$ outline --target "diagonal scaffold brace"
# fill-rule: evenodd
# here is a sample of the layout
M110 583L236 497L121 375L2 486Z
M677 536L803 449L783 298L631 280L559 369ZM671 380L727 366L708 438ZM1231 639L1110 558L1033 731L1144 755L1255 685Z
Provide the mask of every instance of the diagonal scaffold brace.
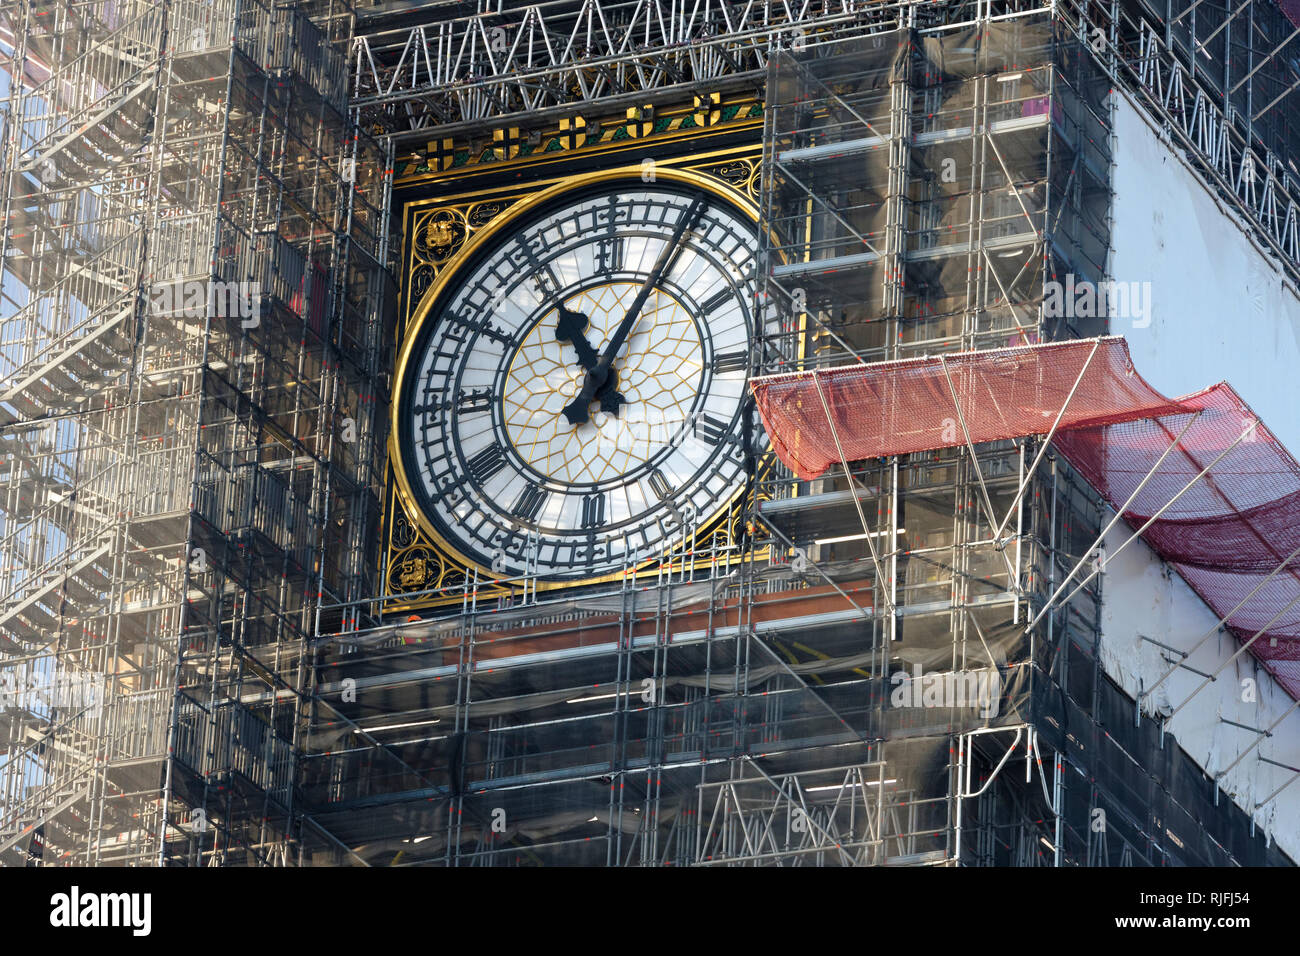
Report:
M860 521L880 588L882 598L891 617L896 614L896 608L889 594L889 581L885 576L873 538L874 531L869 527L858 493L859 484L853 476L843 449L830 407L819 379L815 373L812 377L849 487L849 491Z

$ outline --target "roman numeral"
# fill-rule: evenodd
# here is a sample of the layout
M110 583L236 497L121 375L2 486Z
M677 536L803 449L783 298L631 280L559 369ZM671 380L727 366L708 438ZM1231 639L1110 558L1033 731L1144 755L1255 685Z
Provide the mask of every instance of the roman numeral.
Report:
M530 277L537 291L548 299L557 295L560 287L559 280L549 265L544 265L536 268Z
M545 241L541 235L534 233L520 240L517 245L520 253L527 262L531 273L530 278L536 290L546 298L554 297L558 292L560 287L559 280L550 266L541 262L539 256L545 249Z
M605 520L605 494L599 492L583 496L581 528L592 528L602 526Z
M497 445L492 445L479 452L467 461L468 470L471 476L477 483L481 484L489 479L503 468L506 464L501 447Z
M672 489L663 473L660 469L654 468L649 474L647 479L651 490L661 501L670 498L672 494Z
M619 271L624 268L624 240L620 237L610 237L601 239L598 243L596 251L597 267L598 271L607 273Z
M729 302L735 302L735 297L732 291L729 287L724 287L723 289L712 296L701 304L701 309L704 316L709 316L723 305Z
M715 353L712 359L712 369L715 374L725 374L747 370L749 363L749 353L743 349L731 352L723 353Z
M528 484L512 508L511 513L526 522L534 522L544 505L548 497L547 491L533 484Z
M695 432L697 436L715 446L720 444L724 438L730 434L727 423L708 415L701 415L695 423Z

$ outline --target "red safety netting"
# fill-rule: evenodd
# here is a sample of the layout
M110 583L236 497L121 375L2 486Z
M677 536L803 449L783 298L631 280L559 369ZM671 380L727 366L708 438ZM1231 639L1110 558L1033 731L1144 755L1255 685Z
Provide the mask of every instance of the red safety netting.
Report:
M1134 371L1123 339L1106 338L919 359L756 378L751 386L777 456L802 479L817 477L842 458L850 461L961 446L965 441L962 418L974 443L1047 434L1065 404L1054 440L1056 447L1116 509L1134 496L1123 517L1136 529L1160 512L1143 536L1243 642L1262 632L1249 649L1293 696L1300 700L1300 557L1289 558L1300 546L1300 465L1226 383L1173 401L1160 395ZM1207 473L1184 492L1184 487L1208 467ZM1159 460L1186 428L1176 447Z
M1279 0L1278 4L1283 13L1297 29L1300 29L1300 0Z
M1025 346L753 378L752 384L757 406L776 454L803 480L815 479L840 460L836 437L849 461L952 447L965 442L962 419L974 443L1048 433L1086 364L1086 371L1059 427L1069 428L1118 422L1179 411L1182 407L1156 392L1134 371L1124 339L1111 338ZM961 402L961 415L954 400L954 389Z
M1300 699L1300 556L1290 557L1300 546L1300 465L1257 417L1230 386L1222 384L1178 400L1192 412L1058 434L1054 444L1115 508L1127 501L1184 427L1186 433L1134 498L1124 517L1136 529L1177 496L1143 534L1144 540L1176 568L1183 578L1242 641L1254 639L1249 649L1293 696ZM1208 466L1208 473L1180 495L1180 491Z

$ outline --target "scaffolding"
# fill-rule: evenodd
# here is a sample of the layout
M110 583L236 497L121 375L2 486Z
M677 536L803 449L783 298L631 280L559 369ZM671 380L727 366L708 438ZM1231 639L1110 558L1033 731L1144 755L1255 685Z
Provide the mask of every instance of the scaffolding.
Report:
M815 48L904 26L921 29L1008 18L1043 9L1075 24L1080 38L1117 85L1135 95L1217 191L1255 225L1259 238L1295 278L1300 275L1300 174L1293 164L1300 142L1291 104L1300 86L1294 60L1300 27L1292 7L1269 0L1061 0L1049 5L1031 0L887 0L784 4L675 3L670 0L557 0L507 12L490 0L479 0L473 12L448 4L430 4L431 17L404 18L375 11L364 17L355 44L354 102L363 117L389 141L422 156L432 135L490 139L491 130L579 114L588 122L630 106L678 102L762 85L772 51Z
M246 0L48 4L23 0L0 6L8 46L0 294L0 483L0 681L8 704L0 710L0 858L10 862L39 853L50 864L285 863L301 852L292 791L319 596L358 597L374 590L363 542L376 524L379 451L377 374L385 362L386 240L383 151L358 133L348 112L346 54L352 15L338 3L267 4Z
M775 228L762 304L791 320L764 344L767 374L924 357L945 376L956 410L940 451L850 463L828 407L824 418L841 459L823 477L804 483L778 465L756 511L802 559L821 565L856 558L876 572L871 603L890 612L875 634L906 661L928 652L953 668L1012 664L1018 677L1001 708L1024 721L1024 731L956 724L952 863L971 864L1225 863L1251 858L1246 815L1215 817L1216 786L1179 750L1177 772L1164 779L1130 774L1119 743L1147 767L1160 761L1149 720L1114 726L1122 695L1099 669L1101 579L1094 572L1071 598L1057 604L1059 586L1095 553L1103 512L1097 493L1041 440L973 442L965 412L944 355L1090 337L1107 332L1107 309L1079 316L1053 308L1050 289L1057 284L1099 287L1107 278L1110 231L1109 77L1087 21L1058 6L1052 15L1029 14L840 43L812 58L780 53L771 59L765 144L765 219ZM1115 825L1107 832L1088 826L1099 808ZM1022 780L1005 769L1014 751L1025 760Z
M688 552L685 544L651 576L627 566L618 583L557 595L532 589L530 578L465 581L403 598L446 608L424 618L382 617L375 602L347 629L319 635L321 676L304 764L304 799L341 845L324 848L314 863L386 865L1049 865L1259 861L1267 850L1223 837L1232 827L1205 787L1191 807L1173 785L1127 769L1121 746L1155 764L1150 722L1110 729L1125 699L1098 664L1099 585L1093 584L1025 630L1103 525L1102 500L1053 453L1037 471L1033 442L1008 441L854 464L814 481L800 481L766 451L758 455L744 513ZM1054 278L1105 279L1109 241L1108 81L1077 25L1032 9L932 25L903 7L862 27L865 37L768 52L760 306L777 312L779 332L759 343L765 373L1097 335L1107 322L1044 314L1044 286ZM977 699L918 704L926 689L986 676ZM1115 823L1099 836L1088 820L1101 806Z
M443 609L423 618L387 615L377 546L395 304L388 235L394 151L431 134L486 139L494 129L603 110L765 84L759 307L778 317L755 350L765 374L1102 335L1107 321L1047 314L1044 291L1051 280L1104 281L1110 237L1109 87L1167 90L1173 56L1197 57L1167 8L1020 2L753 5L561 2L531 6L519 23L497 5L400 28L335 1L90 0L79 5L0 1L0 46L7 54L0 329L0 863L132 865L1155 865L1281 862L1216 789L1100 669L1100 579L1047 607L1106 523L1101 497L1048 447L1011 440L860 462L805 482L761 446L735 517L649 572L628 566L614 584L541 592L532 578L463 582L418 595ZM1240 89L1259 115L1206 170L1238 170L1291 136L1275 106L1281 67L1254 36L1279 39L1276 19L1253 0L1233 14L1261 24L1244 42L1251 72ZM1224 191L1286 250L1290 175L1271 159ZM1154 97L1187 137L1201 135L1172 95ZM1187 12L1193 42L1225 21Z

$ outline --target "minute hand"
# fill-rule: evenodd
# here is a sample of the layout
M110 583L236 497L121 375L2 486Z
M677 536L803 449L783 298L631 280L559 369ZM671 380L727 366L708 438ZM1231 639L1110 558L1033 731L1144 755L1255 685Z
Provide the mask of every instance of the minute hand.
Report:
M698 220L705 206L704 196L697 196L676 226L672 236L659 255L650 273L596 364L585 377L583 386L576 398L563 410L572 425L587 421L589 404L606 380L613 361L636 322L647 299L680 251L683 236Z

